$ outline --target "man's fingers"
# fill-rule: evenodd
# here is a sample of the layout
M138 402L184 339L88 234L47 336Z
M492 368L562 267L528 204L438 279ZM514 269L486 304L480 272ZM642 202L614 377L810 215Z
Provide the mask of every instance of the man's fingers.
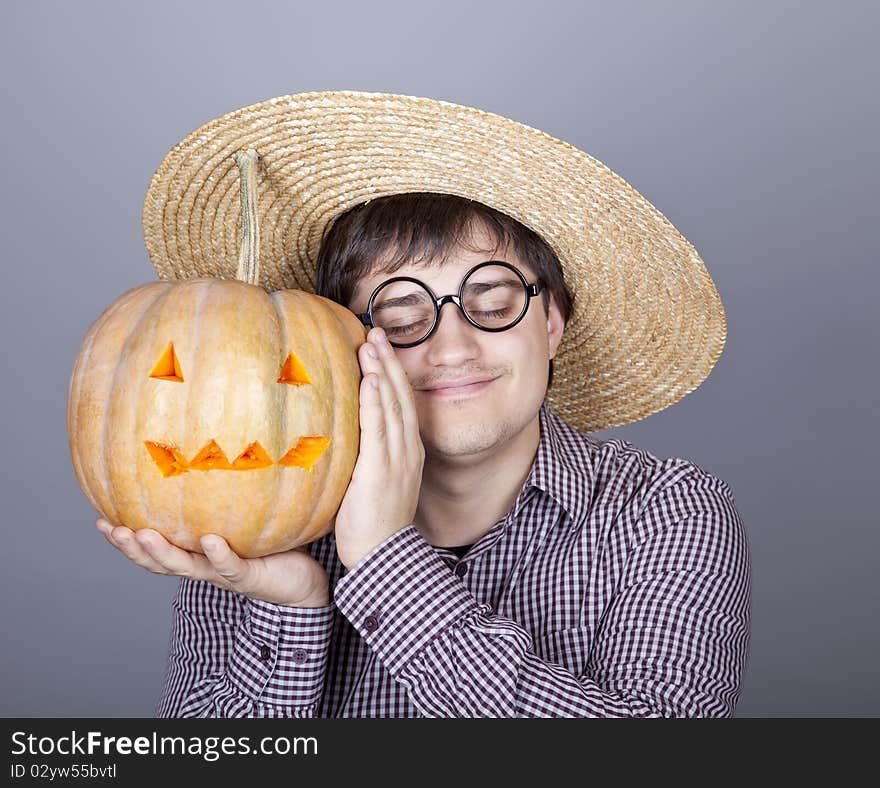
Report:
M159 533L151 529L142 529L137 532L136 538L144 551L162 567L166 573L197 580L207 580L211 582L216 582L219 576L205 556L182 549L170 543Z
M251 576L251 565L234 553L223 538L214 534L203 536L200 541L209 562L218 575L230 585L233 589L242 593L246 592Z
M368 335L368 340L362 348L362 367L365 373L377 374L379 397L381 404L380 408L384 425L384 434L390 457L402 456L405 445L403 414L403 406L399 399L389 371L389 365L394 364L399 365L392 348L385 338L384 332L378 328L373 328Z
M361 382L359 397L360 411L360 423L362 435L368 441L362 444L361 451L367 450L372 453L381 447L376 443L377 439L384 442L386 435L386 421L380 393L380 368L378 359L369 355L375 350L370 343L365 343L359 350L360 363L364 376Z
M376 329L375 341L379 348L379 357L382 363L396 400L396 408L399 412L403 426L404 440L412 440L413 436L418 437L419 433L418 419L415 408L415 399L409 380L403 367L384 333L380 329Z
M142 529L136 532L123 526L115 527L103 517L95 523L110 544L139 566L155 574L174 575L199 580L204 580L226 587L225 581L220 578L209 561L204 556L186 551L171 544L159 533L151 529Z
M379 377L375 372L365 373L361 382L360 395L361 427L371 431L384 435L384 415L382 411L381 398L379 392Z
M101 529L108 542L119 550L132 561L143 568L155 573L166 574L165 569L146 552L136 538L133 531L123 526L111 527L109 531L105 532Z

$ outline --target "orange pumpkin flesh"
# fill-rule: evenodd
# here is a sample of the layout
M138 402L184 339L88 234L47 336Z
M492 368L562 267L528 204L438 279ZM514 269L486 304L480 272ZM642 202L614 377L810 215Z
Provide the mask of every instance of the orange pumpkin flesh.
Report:
M277 382L297 385L310 384L311 380L299 359L293 353L289 353Z
M183 382L183 376L179 361L174 351L173 343L170 343L160 359L150 373L150 377L179 382Z
M272 462L268 455L259 443L256 441L249 445L245 450L232 464L232 470L248 470L270 466Z
M186 460L175 447L165 446L149 441L145 441L145 445L159 468L164 477L181 474L186 472L188 468L188 464Z
M291 467L301 467L311 472L312 467L330 443L330 438L322 436L307 436L300 439L296 446L280 459L278 463Z
M360 372L355 351L364 340L364 329L351 313L329 300L299 291L267 292L258 286L234 280L194 279L177 282L153 282L125 293L98 318L85 337L71 377L68 404L68 425L72 458L80 484L93 505L109 521L136 529L151 527L182 548L201 552L199 538L208 532L222 535L241 556L255 557L299 546L327 534L350 479L357 456Z

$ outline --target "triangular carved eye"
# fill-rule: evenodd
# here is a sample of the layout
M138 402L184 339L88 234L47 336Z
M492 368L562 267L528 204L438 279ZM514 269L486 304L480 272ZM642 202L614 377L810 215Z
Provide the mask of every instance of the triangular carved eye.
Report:
M167 348L151 372L149 377L178 382L184 382L183 374L181 368L178 358L174 350L173 343L169 343Z
M304 367L295 354L292 351L288 356L282 367L280 375L277 382L295 385L311 384L312 382Z

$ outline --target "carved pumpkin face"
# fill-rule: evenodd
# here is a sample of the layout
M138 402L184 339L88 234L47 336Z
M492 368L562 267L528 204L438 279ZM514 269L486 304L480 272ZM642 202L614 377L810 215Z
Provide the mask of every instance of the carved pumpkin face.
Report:
M231 463L222 449L213 438L188 462L177 447L148 440L145 444L163 476L175 475L193 470L250 470L272 466L273 462L258 440L248 445ZM329 436L304 436L285 454L277 460L280 465L304 468L309 471L331 442ZM184 382L181 365L171 342L150 374L152 378L180 383ZM284 363L277 382L292 385L311 385L311 380L298 358L291 352Z
M289 549L321 537L328 531L351 477L358 451L358 394L360 374L355 351L364 340L364 328L351 312L324 298L294 290L267 293L260 287L232 280L196 279L179 282L153 282L125 293L101 315L86 335L72 374L68 404L68 426L73 463L82 488L98 511L112 522L133 528L152 527L184 549L200 551L199 538L206 533L221 534L241 556L251 557Z

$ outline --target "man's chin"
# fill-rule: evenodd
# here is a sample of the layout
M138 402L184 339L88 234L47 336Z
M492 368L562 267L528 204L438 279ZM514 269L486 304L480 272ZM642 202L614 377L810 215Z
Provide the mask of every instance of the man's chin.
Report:
M450 459L455 458L475 457L491 451L502 445L510 438L512 431L507 423L471 423L464 425L449 425L435 432L431 430L426 435L423 431L422 438L427 456Z

